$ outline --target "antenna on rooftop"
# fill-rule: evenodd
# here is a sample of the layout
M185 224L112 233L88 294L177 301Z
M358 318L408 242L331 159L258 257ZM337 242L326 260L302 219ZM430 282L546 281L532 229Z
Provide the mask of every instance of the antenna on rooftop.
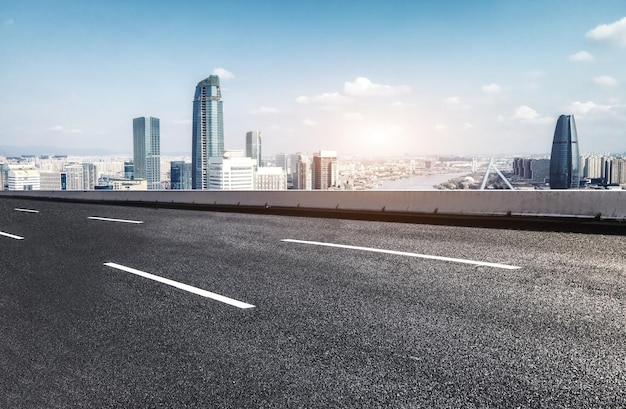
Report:
M491 158L487 168L481 184L480 190L485 190L485 187L491 171L493 169L499 176L507 185L509 189L514 190L513 186L510 183L506 178L500 171L493 162L494 162L494 158L492 156Z

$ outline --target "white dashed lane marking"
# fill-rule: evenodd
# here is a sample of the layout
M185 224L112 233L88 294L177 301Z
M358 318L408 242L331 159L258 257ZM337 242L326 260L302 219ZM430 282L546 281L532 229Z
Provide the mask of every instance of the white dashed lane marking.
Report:
M0 232L0 236L2 236L15 239L18 240L22 240L25 238L20 236L19 236L4 232Z
M89 216L88 219L101 221L118 222L125 223L138 224L142 224L143 222L144 221L128 220L111 218L107 218L94 216Z
M39 211L37 210L29 209L19 208L15 208L14 211L30 213L39 213Z
M211 299L225 303L242 309L252 308L255 306L250 304L236 300L192 286L172 280L155 275L129 267L110 262L103 264L106 266L130 273L146 278L165 284Z
M287 242L312 245L340 248L355 250L390 254L436 260L483 266L506 269L518 269L522 267L503 264L478 261L466 259L454 258L406 252L390 250L356 246L330 243L320 242L289 239L283 239L282 242Z

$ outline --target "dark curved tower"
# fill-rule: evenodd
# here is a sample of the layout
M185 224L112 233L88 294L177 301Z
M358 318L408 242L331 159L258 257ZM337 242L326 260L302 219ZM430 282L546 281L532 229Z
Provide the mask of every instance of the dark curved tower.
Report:
M565 189L578 188L580 181L580 159L577 134L575 122L573 115L561 115L558 119L556 126L552 147L550 163L550 189Z

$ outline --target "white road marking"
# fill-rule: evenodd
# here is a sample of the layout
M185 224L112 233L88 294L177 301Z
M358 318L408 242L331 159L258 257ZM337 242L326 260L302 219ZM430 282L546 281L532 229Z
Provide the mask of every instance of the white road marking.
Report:
M252 308L256 306L236 300L192 286L172 280L158 276L132 268L110 262L103 264L109 267L124 271L137 275L178 288L195 294L228 304L243 309Z
M88 219L104 221L116 222L129 223L138 224L142 224L143 222L144 221L129 220L119 219L109 218L90 216L92 217L88 217Z
M330 247L343 248L355 250L366 251L398 255L445 261L492 267L506 269L518 269L522 267L503 264L477 261L466 259L453 258L438 256L413 253L398 251L356 246L320 242L289 239L284 239L281 241L288 242L297 243Z
M14 211L22 212L33 213L39 213L39 211L37 210L27 209L19 208L15 208Z
M18 240L23 240L24 238L20 236L15 235L3 232L0 232L0 236L3 236L11 238Z

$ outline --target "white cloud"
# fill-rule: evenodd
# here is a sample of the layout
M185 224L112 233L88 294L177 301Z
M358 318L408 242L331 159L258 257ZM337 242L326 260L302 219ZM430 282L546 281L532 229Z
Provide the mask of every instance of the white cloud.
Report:
M440 131L447 129L448 128L444 125L440 124L436 124L435 126L435 130Z
M449 97L444 99L444 103L452 105L456 105L460 104L461 101L459 97L456 97L452 96L454 97Z
M332 93L326 93L317 95L313 97L302 96L296 97L296 102L303 104L310 104L312 103L328 105L343 104L351 101L351 99L347 97L336 92Z
M583 115L595 110L596 111L602 111L607 112L611 110L614 106L608 105L597 104L591 101L583 102L577 101L570 103L569 110L575 114L579 114Z
M593 82L598 85L609 86L613 86L617 85L618 81L614 78L609 76L604 75L606 76L602 76L594 78Z
M272 107L263 106L261 107L251 111L252 114L257 115L269 115L279 113L279 109Z
M520 105L522 106L517 107L513 116L514 119L518 119L531 120L539 117L539 115L535 110L530 107L525 105Z
M221 78L219 79L232 79L235 77L234 74L223 68L215 68L212 73L213 75L217 75Z
M5 20L3 24L6 26L9 26L14 25L14 20L12 19L9 19Z
M316 122L312 120L307 118L301 123L305 126L316 126L317 124Z
M465 122L464 124L464 128L466 129L470 129L474 128L474 124L473 124L469 122Z
M586 37L598 41L603 41L617 44L622 46L626 46L626 16L617 21L609 24L602 24L591 30L586 33Z
M363 77L359 77L353 82L346 81L344 84L344 92L349 95L362 96L392 96L406 93L410 91L410 87L406 85L401 85L393 86L373 83L367 78Z
M57 125L47 129L49 130L57 132L63 132L65 130L63 126Z
M498 85L494 83L490 83L492 84L484 85L482 87L482 91L485 93L493 94L498 93L500 92L502 88Z
M537 124L544 124L549 123L554 121L551 117L543 117L538 114L534 109L526 105L521 105L516 108L511 118L514 119L519 120L530 123Z
M184 119L180 120L174 120L173 123L179 125L188 125L192 123L192 120L190 119Z
M588 52L583 50L569 56L569 61L576 62L589 62L594 60L594 57Z

